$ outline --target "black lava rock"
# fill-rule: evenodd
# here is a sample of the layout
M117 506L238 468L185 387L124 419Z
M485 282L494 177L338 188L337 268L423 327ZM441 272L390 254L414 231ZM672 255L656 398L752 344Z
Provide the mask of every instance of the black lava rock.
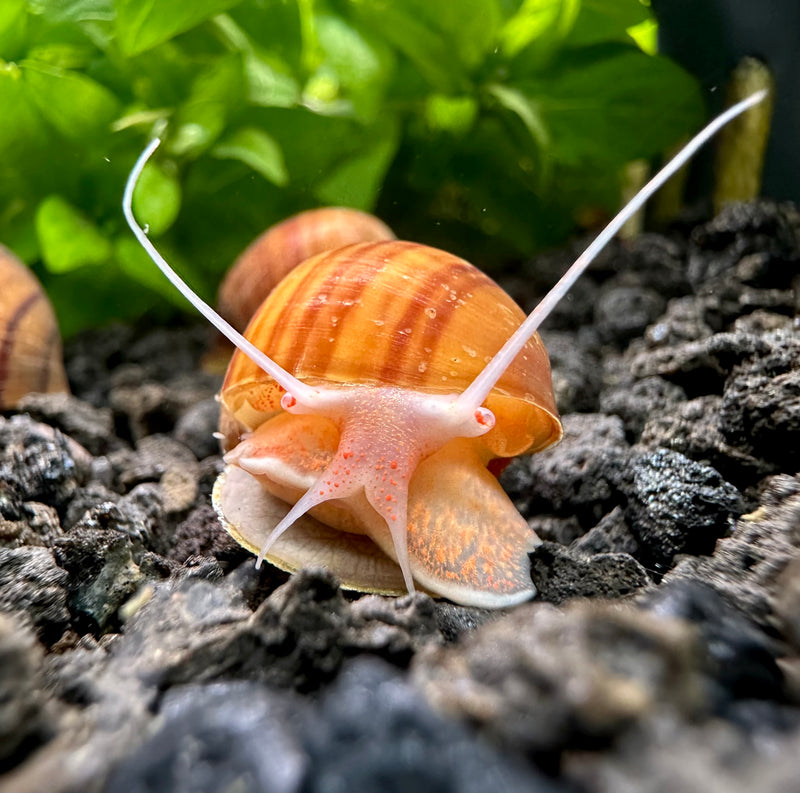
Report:
M43 705L44 699L40 691L39 668L41 664L41 651L33 634L21 623L0 612L0 773L21 762L29 752L51 735Z
M800 462L800 339L788 331L778 331L769 350L737 366L725 386L720 411L720 429L729 442L773 461L786 470L794 470Z
M723 711L729 708L734 700L747 699L781 699L785 693L783 675L776 661L780 648L737 609L733 607L708 583L687 579L667 583L643 595L639 605L662 617L666 616L683 619L698 627L711 663L711 673L717 684L715 694L718 709Z
M3 490L24 501L38 501L60 510L64 509L78 487L87 478L90 458L86 451L58 431L21 415L6 419L0 416L0 481Z
M629 452L622 424L618 418L592 414L574 414L564 418L564 437L557 446L535 456L512 463L502 477L503 484L523 514L553 513L563 515L574 515L589 528L621 500L618 485L628 461Z
M724 480L716 470L667 449L658 449L651 452L642 452L635 459L631 467L626 518L639 544L640 558L662 570L668 568L677 553L711 554L717 539L730 529L731 519L742 510L741 496L735 487Z
M293 731L289 702L297 712L300 703L258 684L245 682L230 682L174 688L165 695L159 707L158 726L143 744L116 766L103 789L105 793L225 793L232 790L250 791L254 793L293 793L298 790L301 775L308 762Z
M324 696L318 708L306 714L303 741L309 760L301 789L305 793L349 793L353 791L385 791L389 793L477 793L527 790L533 793L555 793L563 788L504 756L458 725L433 713L416 691L391 668L375 661L361 659L345 668L333 687Z
M629 553L598 553L588 558L557 543L544 542L531 553L531 576L537 589L538 599L557 604L575 597L619 598L630 594L650 583L650 579L642 566Z
M0 548L0 611L16 612L30 622L44 642L49 643L58 639L69 624L70 616L67 607L67 588L68 574L56 564L52 551L42 547L23 547L11 549Z

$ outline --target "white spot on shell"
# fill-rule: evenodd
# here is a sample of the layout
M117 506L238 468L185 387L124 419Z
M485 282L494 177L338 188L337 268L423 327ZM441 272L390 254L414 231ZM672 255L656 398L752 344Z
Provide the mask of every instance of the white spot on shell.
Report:
M335 316L332 316L331 319L331 323L334 327L335 326L338 324L339 318Z
M477 353L478 352L474 349L466 346L467 345L462 345L462 349L469 357L474 358L476 357Z
M383 320L378 319L374 319L373 322L377 327L380 327L384 325L385 324Z
M425 362L421 362L418 366L418 370L420 373L424 373L426 371L427 367L427 363Z
M429 307L425 309L425 313L430 319L434 319L435 318L437 314L436 309L432 307Z

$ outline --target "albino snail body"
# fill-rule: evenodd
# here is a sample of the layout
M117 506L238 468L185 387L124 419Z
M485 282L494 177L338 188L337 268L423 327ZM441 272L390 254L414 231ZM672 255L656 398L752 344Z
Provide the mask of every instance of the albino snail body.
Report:
M264 303L243 337L192 293L157 252L132 216L131 199L137 176L160 141L152 141L135 166L125 190L124 213L138 239L175 287L241 350L233 357L222 393L222 430L228 444L244 439L226 457L229 466L215 487L215 500L231 533L247 546L290 570L307 563L323 563L344 577L350 586L378 591L414 590L416 582L432 593L469 605L496 607L511 605L534 596L527 554L537 541L484 467L488 459L548 445L560 437L560 428L549 388L549 369L528 372L526 356L546 365L546 356L534 331L619 227L709 138L729 120L764 98L763 91L734 106L705 127L611 222L525 321L518 313L495 339L482 308L476 315L477 335L488 337L472 368L441 369L435 377L424 378L435 345L410 338L436 319L439 310L429 302L431 290L449 291L456 317L480 289L471 266L442 252L409 243L356 245L318 256L294 270ZM399 273L399 292L411 307L415 301L411 271L427 268L419 257L436 262L422 289L428 298L405 312L408 322L394 322L392 334L381 340L388 352L377 359L382 372L397 368L395 358L417 365L417 382L385 381L369 365L365 374L337 354L337 336L353 316L361 324L383 320L369 306L383 304L387 311L394 299L372 292L391 262L409 259L415 263ZM308 345L321 317L329 334ZM447 271L465 279L463 290L447 284ZM313 508L327 527L306 516ZM348 376L327 379L331 370ZM518 394L510 383L522 379ZM304 324L314 306L315 320Z
M0 408L13 407L21 397L30 392L65 392L69 390L62 360L61 340L55 315L48 299L33 272L5 248L0 245Z

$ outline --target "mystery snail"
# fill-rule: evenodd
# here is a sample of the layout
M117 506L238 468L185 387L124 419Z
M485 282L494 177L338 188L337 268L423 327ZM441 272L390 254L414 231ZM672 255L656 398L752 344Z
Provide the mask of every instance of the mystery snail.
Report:
M304 564L324 564L340 576L347 587L383 592L414 591L416 586L463 604L490 607L510 606L534 596L527 553L539 542L486 469L488 460L543 448L559 438L561 430L552 399L547 356L535 332L541 322L626 220L724 124L765 97L761 91L722 113L684 147L609 224L526 319L491 281L461 259L425 246L400 242L359 243L312 257L283 279L257 311L243 337L191 291L165 262L132 216L131 199L137 177L160 141L151 141L132 171L122 200L126 218L143 247L182 294L237 347L223 385L221 429L228 450L225 470L214 488L214 502L227 528L242 544L283 568L293 570ZM373 357L366 365L350 359L354 353Z

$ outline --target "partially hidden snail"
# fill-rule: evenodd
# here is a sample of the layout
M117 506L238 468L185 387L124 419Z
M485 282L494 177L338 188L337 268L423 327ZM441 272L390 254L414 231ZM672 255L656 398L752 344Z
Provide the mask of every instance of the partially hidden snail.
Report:
M244 331L262 302L278 283L294 268L315 254L339 248L352 243L396 239L387 225L372 215L354 209L342 207L326 207L297 214L271 227L254 240L237 259L227 273L220 286L217 298L217 310L237 331ZM204 368L211 372L225 373L234 348L221 333L215 340L203 361Z
M341 207L327 207L297 214L271 227L250 244L232 265L220 286L217 302L218 312L238 330L244 330L263 300L291 270L315 254L339 248L352 243L396 239L387 225L372 215L354 209Z
M61 339L57 322L52 306L33 272L6 248L0 245L0 408L14 407L20 398L31 392L64 392L69 391L62 356Z
M561 428L553 400L548 358L535 329L599 252L632 214L725 123L765 97L763 92L744 100L715 119L667 164L597 237L528 318L492 281L462 259L424 245L394 241L357 243L314 256L291 271L270 293L254 315L243 337L192 292L161 257L133 217L130 200L138 175L160 141L153 140L132 170L122 202L126 218L141 244L175 286L238 348L231 360L220 395L226 468L214 487L214 503L226 528L241 544L285 570L316 563L331 568L348 588L387 593L413 591L416 587L465 605L503 608L534 596L528 554L539 542L486 467L490 460L538 450L560 439Z

